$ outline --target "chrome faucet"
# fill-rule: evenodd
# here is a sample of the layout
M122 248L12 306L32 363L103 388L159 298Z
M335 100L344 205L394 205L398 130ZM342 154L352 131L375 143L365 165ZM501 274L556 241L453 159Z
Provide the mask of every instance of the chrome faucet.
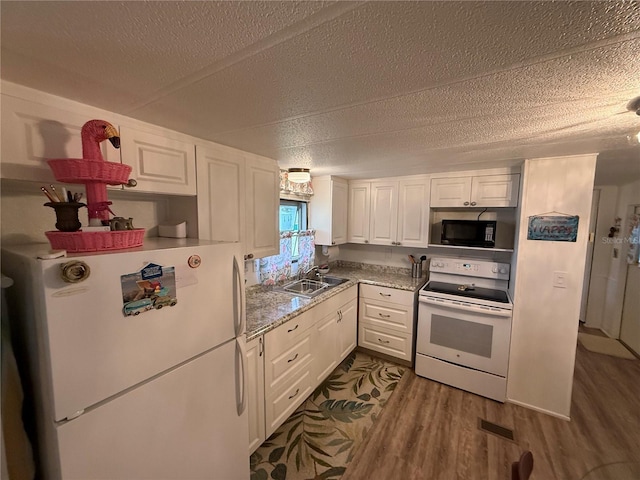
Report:
M304 273L304 278L309 279L318 280L319 276L318 266L315 266L310 269Z

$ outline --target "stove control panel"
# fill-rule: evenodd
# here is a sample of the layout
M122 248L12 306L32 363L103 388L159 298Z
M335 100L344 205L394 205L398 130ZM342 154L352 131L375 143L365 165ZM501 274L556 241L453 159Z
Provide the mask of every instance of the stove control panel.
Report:
M444 258L439 258L433 257L430 263L430 272L454 274L501 280L509 280L510 264L487 261L466 259Z

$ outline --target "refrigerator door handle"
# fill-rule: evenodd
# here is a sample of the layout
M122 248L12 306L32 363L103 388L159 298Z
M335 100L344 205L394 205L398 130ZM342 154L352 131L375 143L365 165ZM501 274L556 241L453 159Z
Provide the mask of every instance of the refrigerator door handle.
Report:
M236 388L237 410L238 416L242 415L246 408L247 403L246 392L246 382L245 367L246 349L245 344L243 339L237 337L236 341L236 370L237 374L236 381ZM240 366L239 370L237 367Z
M235 279L237 283L238 293L239 307L234 310L238 314L238 318L233 320L237 320L234 325L235 329L235 336L239 336L244 334L245 330L244 319L245 321L244 306L244 299L243 290L242 279L238 262L236 257L234 255L233 260L233 264Z

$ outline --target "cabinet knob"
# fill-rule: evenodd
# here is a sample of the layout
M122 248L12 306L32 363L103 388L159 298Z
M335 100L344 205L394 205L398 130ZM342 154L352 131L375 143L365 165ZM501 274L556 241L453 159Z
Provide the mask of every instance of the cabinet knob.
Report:
M134 179L129 179L127 183L123 185L126 187L132 188L137 186L137 181Z
M385 341L379 338L378 337L378 341L383 344L388 344L391 342L389 341Z
M399 246L401 245L401 242L396 242L396 245Z
M368 240L364 240L364 243L367 244L370 242Z
M332 241L331 244L334 245L337 243L334 241Z
M462 205L467 206L469 206L470 203L467 201Z
M474 206L478 203L475 202L471 202L471 206Z
M252 254L246 254L248 255L244 255L244 260L248 260L253 259L254 255Z

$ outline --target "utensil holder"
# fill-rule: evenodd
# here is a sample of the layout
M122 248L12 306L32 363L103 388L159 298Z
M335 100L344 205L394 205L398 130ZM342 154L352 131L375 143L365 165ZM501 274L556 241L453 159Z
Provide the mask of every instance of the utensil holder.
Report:
M87 205L83 203L75 202L48 202L43 205L51 207L55 210L56 216L56 222L55 226L57 230L64 232L74 232L79 230L82 226L79 220L78 209Z
M413 263L411 266L411 277L414 278L418 278L422 277L422 264L421 262L419 263Z

